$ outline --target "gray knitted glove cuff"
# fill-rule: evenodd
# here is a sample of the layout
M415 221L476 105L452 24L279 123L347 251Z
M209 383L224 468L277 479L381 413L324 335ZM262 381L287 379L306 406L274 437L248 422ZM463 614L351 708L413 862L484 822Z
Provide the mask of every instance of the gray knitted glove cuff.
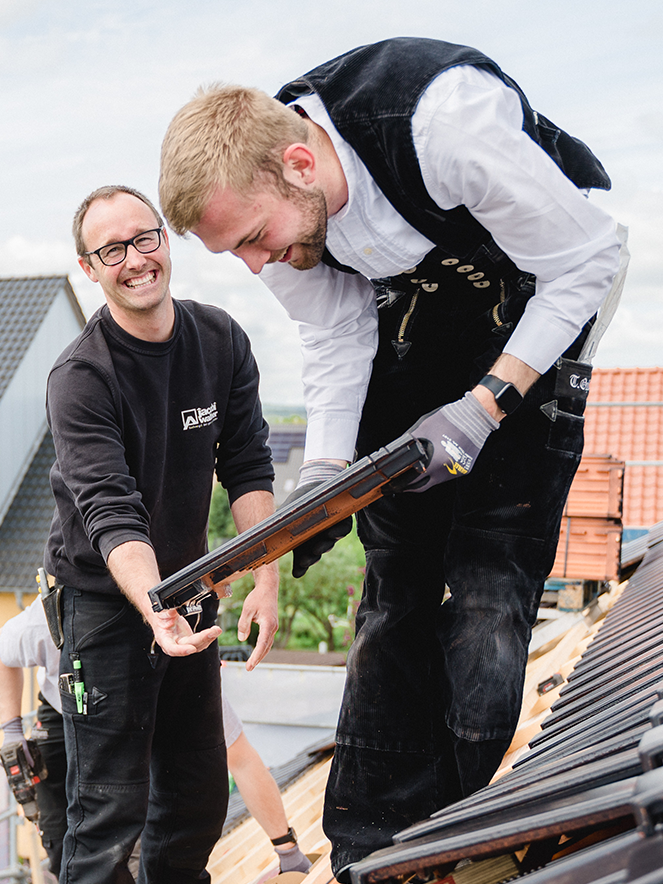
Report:
M494 420L473 394L468 391L462 399L448 404L444 408L445 412L451 421L480 449L492 431L496 430L499 426L499 422Z
M316 459L304 462L300 469L300 476L297 488L305 485L322 483L330 479L334 478L340 473L344 471L345 467L325 459Z
M12 742L18 742L24 740L24 734L22 724L22 720L20 716L16 716L3 724L0 727L4 731L5 737L5 744Z

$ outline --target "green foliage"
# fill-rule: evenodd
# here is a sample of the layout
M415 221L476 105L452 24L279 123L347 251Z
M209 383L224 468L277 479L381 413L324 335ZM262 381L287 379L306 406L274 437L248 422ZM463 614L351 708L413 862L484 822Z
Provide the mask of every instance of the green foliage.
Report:
M212 495L208 527L208 541L210 549L214 549L224 541L235 536L237 532L231 512L227 493L221 484L216 484Z
M279 406L263 404L263 412L265 419L270 426L277 424L306 424L306 409L302 406Z
M280 559L279 628L274 645L280 648L317 648L320 641L325 641L330 651L348 647L354 635L354 617L360 596L365 561L362 547L354 530L340 541L299 579L292 578L292 552ZM220 640L224 644L236 644L236 623L241 611L242 602L253 586L253 579L249 575L234 583L232 598L221 601L223 633Z

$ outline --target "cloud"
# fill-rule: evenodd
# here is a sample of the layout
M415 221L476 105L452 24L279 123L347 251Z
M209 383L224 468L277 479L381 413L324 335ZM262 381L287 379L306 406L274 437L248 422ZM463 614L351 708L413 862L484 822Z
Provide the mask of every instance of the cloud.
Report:
M241 4L184 4L175 0L90 0L85 4L54 4L39 0L1 0L0 7L0 181L4 209L0 216L0 274L12 275L68 273L87 314L101 302L98 292L77 267L70 236L71 216L84 195L104 183L129 183L156 199L160 142L173 113L204 83L220 80L256 85L271 92L308 69L355 46L400 34L420 34L477 46L490 55L521 84L537 108L589 144L605 164L615 184L611 193L592 196L615 218L629 226L632 260L622 305L599 350L598 360L657 360L654 338L661 328L658 308L663 280L662 222L663 164L661 153L663 82L659 72L663 13L659 0L604 0L599 16L593 6L570 0L545 5L527 0L476 0L468 4L457 0L339 0L334 4L311 0L304 18L287 14L271 0L246 0ZM264 379L264 397L301 402L300 359L295 327L269 292L237 260L208 254L193 241L174 243L173 294L219 304L235 316L251 336Z
M12 25L23 20L29 19L38 8L45 5L46 0L3 0L0 3L0 27L4 27Z

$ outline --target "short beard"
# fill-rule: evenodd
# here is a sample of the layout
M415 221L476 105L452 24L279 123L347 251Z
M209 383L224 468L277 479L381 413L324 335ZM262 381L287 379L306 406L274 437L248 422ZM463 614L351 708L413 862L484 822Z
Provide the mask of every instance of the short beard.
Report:
M288 199L296 203L301 210L304 223L304 228L307 232L301 242L297 243L303 255L296 264L290 262L293 268L301 271L310 270L320 263L325 249L328 219L326 199L322 190L306 191L287 183Z

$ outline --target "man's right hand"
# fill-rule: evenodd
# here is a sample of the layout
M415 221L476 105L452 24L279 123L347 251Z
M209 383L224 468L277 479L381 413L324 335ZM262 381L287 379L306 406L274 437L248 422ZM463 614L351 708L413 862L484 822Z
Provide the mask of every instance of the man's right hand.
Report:
M27 762L31 767L35 764L30 751L29 742L24 734L21 716L16 716L3 724L0 724L0 729L4 731L4 738L2 748L6 749L13 744L20 744L23 750Z
M198 632L194 633L188 621L178 613L176 609L168 609L160 612L153 612L148 618L148 622L152 629L157 643L164 653L171 657L188 656L204 650L218 638L222 631L218 626L213 626Z
M164 653L170 656L187 656L205 650L221 633L221 629L216 626L194 633L186 619L179 614L175 608L154 613L149 599L148 590L157 585L161 580L154 552L150 545L141 541L128 541L113 548L108 557L107 564L112 575L125 596L135 605L145 621L152 629L156 641Z

